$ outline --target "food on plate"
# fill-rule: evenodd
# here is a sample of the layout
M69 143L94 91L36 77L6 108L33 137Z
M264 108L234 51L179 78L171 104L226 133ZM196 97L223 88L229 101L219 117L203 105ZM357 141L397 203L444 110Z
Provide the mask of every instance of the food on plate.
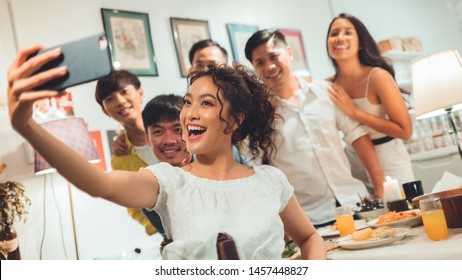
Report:
M376 223L377 224L381 224L403 220L415 217L421 216L421 215L420 211L410 211L398 212L392 211L387 213L380 216L379 217Z
M374 240L379 239L383 239L395 236L396 233L394 229L386 226L382 226L374 229L368 228L364 228L366 229L359 230L352 234L352 236L353 240L357 241Z
M381 239L392 237L396 235L396 233L394 229L390 227L386 226L382 226L372 230L371 236L372 234L372 238L376 238Z
M359 241L366 240L371 236L372 230L371 228L364 228L366 229L359 230L354 232L352 235L353 240Z

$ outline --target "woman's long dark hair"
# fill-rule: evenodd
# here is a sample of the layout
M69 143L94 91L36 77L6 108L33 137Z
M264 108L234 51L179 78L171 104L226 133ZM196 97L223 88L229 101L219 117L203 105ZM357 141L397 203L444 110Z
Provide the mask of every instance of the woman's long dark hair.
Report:
M275 110L276 99L269 89L257 76L244 66L234 62L232 67L224 65L217 66L213 65L209 65L205 71L191 73L188 78L190 86L198 79L205 76L211 77L214 83L218 88L217 97L218 101L221 105L220 118L226 122L221 115L223 111L223 99L229 103L230 115L239 126L232 133L232 143L239 148L242 141L247 138L249 150L254 160L263 152L263 156L267 156L269 151L275 151L275 147L273 140L276 132L275 127L275 119L276 115ZM225 133L232 131L232 127L230 123L224 130ZM245 116L240 123L240 115Z

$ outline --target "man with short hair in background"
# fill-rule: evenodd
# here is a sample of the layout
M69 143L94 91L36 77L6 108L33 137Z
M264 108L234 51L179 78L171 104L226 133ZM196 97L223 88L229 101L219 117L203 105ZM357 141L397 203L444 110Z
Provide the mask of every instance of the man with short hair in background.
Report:
M206 39L197 42L191 46L189 54L189 60L191 64L191 68L189 69L189 73L196 71L200 71L206 69L207 65L213 64L216 65L227 64L227 51L216 42L210 39Z
M179 118L181 110L183 106L183 97L172 94L156 96L147 103L142 113L142 117L149 144L154 154L160 162L166 162L174 166L181 166L190 162L191 156L186 148L186 144L181 138L181 124ZM150 211L142 209L143 212L164 238L166 238L165 231L159 215L154 211Z

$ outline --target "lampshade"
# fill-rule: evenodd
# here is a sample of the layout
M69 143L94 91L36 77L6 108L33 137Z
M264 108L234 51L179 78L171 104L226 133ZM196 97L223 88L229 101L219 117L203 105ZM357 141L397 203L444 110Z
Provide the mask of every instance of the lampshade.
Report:
M97 162L100 160L96 149L83 119L75 117L68 117L47 122L40 124L41 126L51 134L80 154L86 159L91 162ZM35 175L44 174L57 171L50 166L40 154L35 151L34 157L35 159Z
M462 61L460 55L457 50L453 49L423 57L412 64L412 82L416 117L422 118L429 117L445 113L445 109L449 109L462 102Z

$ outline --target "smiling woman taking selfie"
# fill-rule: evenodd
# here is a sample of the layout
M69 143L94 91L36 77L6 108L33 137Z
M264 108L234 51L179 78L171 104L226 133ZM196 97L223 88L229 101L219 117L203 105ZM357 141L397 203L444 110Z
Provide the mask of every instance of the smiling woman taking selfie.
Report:
M414 181L414 176L409 155L402 140L408 140L412 134L412 122L408 111L399 89L394 80L394 69L381 55L376 43L362 22L353 16L343 13L333 19L329 27L326 42L328 53L335 69L335 75L328 80L332 81L330 90L331 98L342 111L351 118L365 125L375 147L379 160L384 175L396 178L402 183ZM370 178L354 150L351 146L347 146L346 151L351 164L353 176L361 180L370 186Z
M100 197L127 207L154 209L161 217L168 237L174 240L171 244L208 239L223 231L234 238L240 259L279 259L284 248L284 229L288 232L300 247L304 259L324 259L326 254L323 241L301 209L293 194L293 188L280 170L269 166L250 167L234 162L232 144L240 144L244 138L248 138L250 152L255 156L272 146L274 108L267 89L255 76L246 72L242 66L228 67L211 67L205 72L200 72L191 77L189 89L184 98L184 107L181 112L182 137L186 143L188 151L196 155L195 161L182 167L174 167L166 163L161 163L142 169L138 172L118 171L104 173L45 131L32 120L32 104L36 99L61 95L56 91L33 91L36 86L52 79L66 74L66 68L51 69L45 72L29 77L33 70L60 55L59 50L46 52L26 61L27 56L40 48L32 47L19 52L8 73L8 94L9 112L13 128L25 138L62 175L79 188L93 196Z

